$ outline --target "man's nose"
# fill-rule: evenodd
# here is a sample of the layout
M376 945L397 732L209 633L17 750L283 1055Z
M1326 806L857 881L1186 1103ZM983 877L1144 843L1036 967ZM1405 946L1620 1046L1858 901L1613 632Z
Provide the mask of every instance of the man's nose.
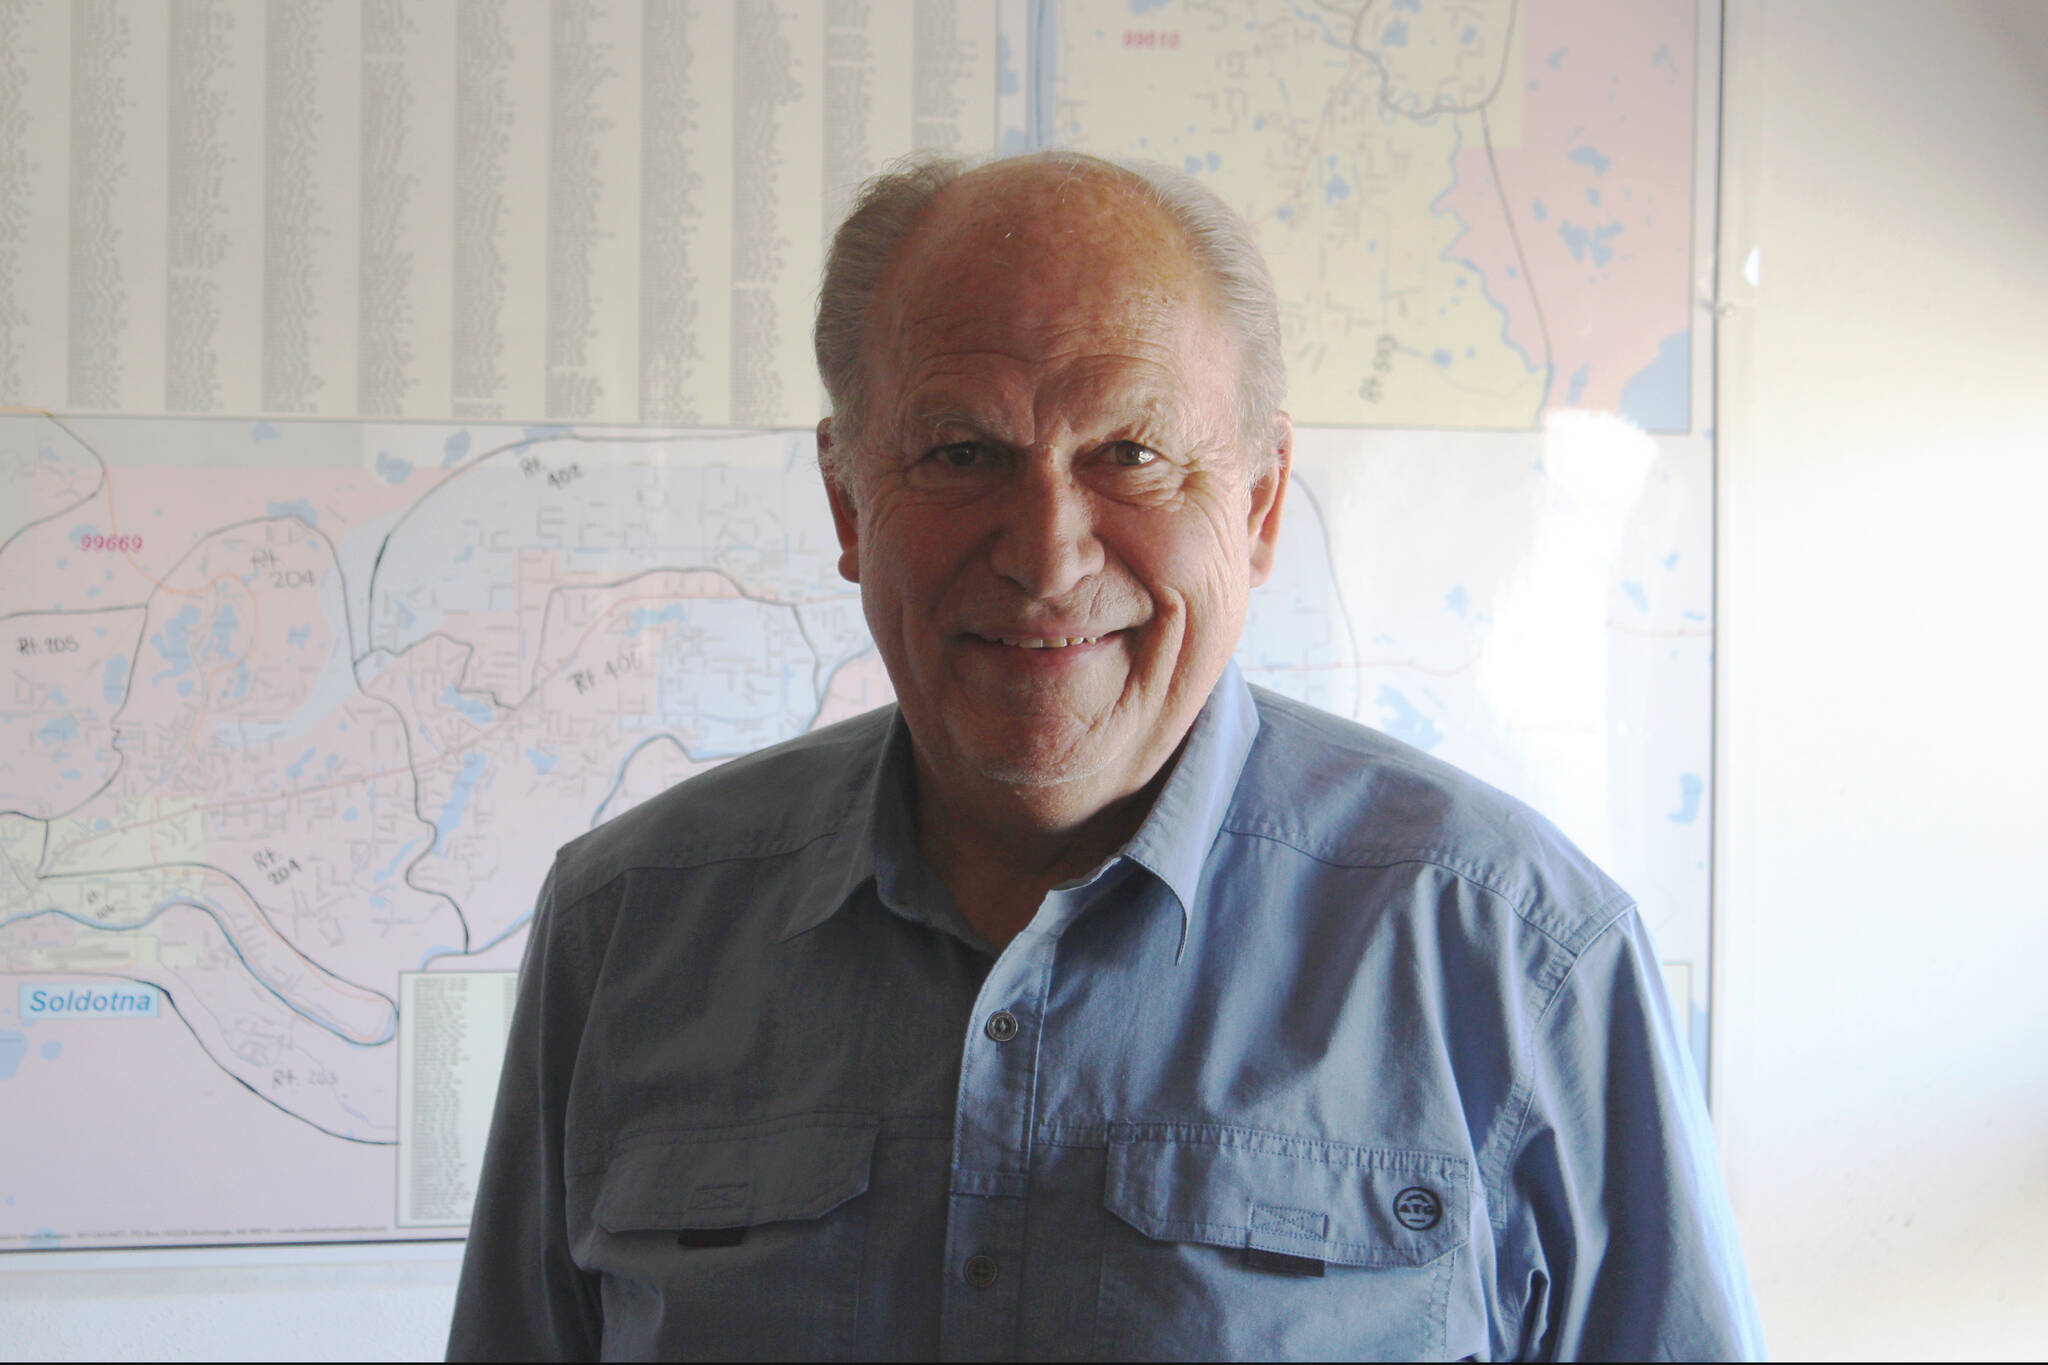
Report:
M1103 550L1096 533L1091 493L1058 460L1026 460L1017 472L991 552L992 567L1036 599L1058 599L1102 567Z

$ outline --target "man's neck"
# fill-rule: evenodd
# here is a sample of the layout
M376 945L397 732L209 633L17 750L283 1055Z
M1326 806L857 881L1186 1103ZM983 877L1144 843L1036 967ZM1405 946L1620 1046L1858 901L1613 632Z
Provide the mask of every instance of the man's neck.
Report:
M921 762L917 767L917 807L920 850L971 927L1000 951L1029 923L1050 889L1090 872L1126 844L1142 824L1175 762L1171 757L1142 787L1104 800L1084 801L1009 788L974 791L948 791Z

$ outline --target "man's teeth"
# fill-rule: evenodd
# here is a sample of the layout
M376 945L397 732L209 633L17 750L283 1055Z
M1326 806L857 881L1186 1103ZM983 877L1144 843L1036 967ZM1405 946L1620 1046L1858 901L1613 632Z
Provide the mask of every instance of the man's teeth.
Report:
M1000 637L1000 643L1008 646L1032 649L1057 648L1097 642L1101 637Z

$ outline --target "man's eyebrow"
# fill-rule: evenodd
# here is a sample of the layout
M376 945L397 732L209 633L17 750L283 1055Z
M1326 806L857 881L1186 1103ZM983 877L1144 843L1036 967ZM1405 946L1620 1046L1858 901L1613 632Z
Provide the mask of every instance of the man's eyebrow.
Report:
M1181 429L1186 419L1170 386L1139 385L1119 394L1115 402L1107 402L1086 411L1087 426L1152 431ZM952 399L935 397L930 403L913 402L903 412L902 427L907 433L928 433L947 427L1008 444L1024 444L1030 438L1008 430L1002 416Z
M928 404L913 404L904 412L904 421L907 426L920 429L928 429L946 426L965 427L980 431L989 430L990 424L986 416L952 401Z
M1007 446L1019 444L1019 439L989 414L953 403L937 403L928 406L915 404L904 413L899 429L905 439L921 441L931 440L942 436L948 439L969 438Z

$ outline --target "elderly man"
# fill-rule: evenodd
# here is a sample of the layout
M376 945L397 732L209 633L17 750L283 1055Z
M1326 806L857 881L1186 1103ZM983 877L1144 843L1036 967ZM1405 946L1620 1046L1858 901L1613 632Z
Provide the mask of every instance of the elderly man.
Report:
M1510 799L1384 736L1247 687L1230 663L1252 588L1270 572L1290 465L1274 298L1246 227L1202 188L1173 174L1053 153L970 169L930 162L874 182L834 241L818 314L817 355L834 409L818 440L843 556L900 702L696 777L562 850L536 918L450 1343L452 1356L783 1357L1711 1357L1756 1354L1760 1339L1703 1111L1638 916L1625 895L1540 819Z

